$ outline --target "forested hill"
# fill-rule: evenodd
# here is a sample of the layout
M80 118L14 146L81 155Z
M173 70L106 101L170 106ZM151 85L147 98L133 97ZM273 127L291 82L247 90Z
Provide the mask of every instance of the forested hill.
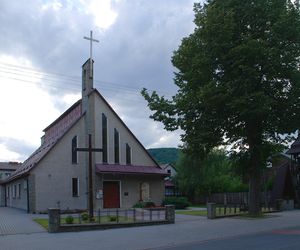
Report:
M148 149L148 151L151 155L158 163L163 164L170 163L175 164L178 159L179 155L180 149L176 148L150 148L152 149Z

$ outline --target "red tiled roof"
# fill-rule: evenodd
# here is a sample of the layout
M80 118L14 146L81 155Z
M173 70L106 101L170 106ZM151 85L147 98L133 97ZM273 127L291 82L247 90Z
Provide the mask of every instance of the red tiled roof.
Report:
M111 174L127 174L146 175L156 175L166 176L170 175L160 168L156 166L145 166L127 165L107 164L96 164L96 172L102 174L106 173Z
M48 126L47 130L49 130L52 132L47 135L47 137L42 144L19 168L8 178L4 182L8 182L17 178L29 172L56 144L66 133L82 116L82 114L78 112L79 106L81 106L81 102L76 102L76 106L75 103L70 110L70 108L65 112L61 115L59 119L57 119L55 123L52 123L52 126ZM53 133L51 130L53 129Z

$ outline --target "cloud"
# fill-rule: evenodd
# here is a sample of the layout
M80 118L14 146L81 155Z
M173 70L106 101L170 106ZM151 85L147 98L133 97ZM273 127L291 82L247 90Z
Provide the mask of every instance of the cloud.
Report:
M0 128L0 137L4 137L22 141L31 145L38 145L43 129L80 97L81 85L81 66L89 55L89 43L82 38L89 35L89 31L93 29L95 38L101 42L94 46L94 59L95 85L108 101L112 103L115 109L146 147L159 146L174 146L180 143L179 136L180 132L169 133L163 130L162 125L149 119L150 112L146 103L139 93L142 87L158 90L159 93L170 96L175 93L176 88L173 82L173 68L170 61L173 51L177 49L182 38L192 32L194 28L192 21L194 17L192 9L194 1L188 0L155 0L151 1L129 0L110 0L101 1L102 5L97 5L98 1L86 1L82 0L74 1L45 1L22 0L18 1L1 1L0 23L5 24L0 26L1 37L0 44L0 71L4 69L3 63L19 64L20 68L13 70L9 78L20 78L28 80L23 82L3 77L3 73L0 72L1 91L0 96L0 105L7 107L1 110ZM44 74L29 73L24 67L29 67ZM19 153L23 155L26 150L20 149ZM110 14L104 17L103 11Z
M3 161L7 161L7 158L4 157L8 157L12 160L17 161L23 161L31 154L35 151L37 145L33 145L24 140L20 140L12 138L4 137L0 137L0 160Z

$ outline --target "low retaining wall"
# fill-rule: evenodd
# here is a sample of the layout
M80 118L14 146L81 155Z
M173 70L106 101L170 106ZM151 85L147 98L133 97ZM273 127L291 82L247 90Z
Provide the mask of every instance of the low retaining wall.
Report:
M66 224L60 225L61 218L60 217L61 213L59 209L53 208L48 209L49 219L49 226L48 230L50 233L67 232L83 231L96 230L103 230L117 228L131 227L146 226L166 224L170 224L175 223L175 205L165 205L165 217L163 220L143 221L138 221L122 223L101 223L103 224L96 223L74 224Z

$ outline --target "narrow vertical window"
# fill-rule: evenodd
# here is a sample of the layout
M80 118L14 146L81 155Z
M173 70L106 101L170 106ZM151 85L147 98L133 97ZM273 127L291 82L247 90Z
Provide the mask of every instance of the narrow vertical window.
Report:
M107 143L107 118L102 112L102 145L103 151L102 156L103 154L103 163L107 163L107 157L108 159L107 154L108 156L107 151L107 146L108 148Z
M119 164L119 150L120 152L119 147L119 133L116 128L115 130L114 128L114 151L115 163L118 164Z
M16 191L17 187L15 184L13 187L13 198L16 198L17 190Z
M21 183L18 184L18 188L17 197L20 198L21 196Z
M77 150L76 152L77 144L77 136L74 136L72 140L72 164L76 164L78 163L77 160L78 160L77 157Z
M129 165L131 164L131 148L127 142L126 144L126 164Z
M78 178L72 178L72 196L74 197L78 197L79 195L79 183Z
M9 198L10 198L10 188L11 187L7 186L6 191L6 197Z

